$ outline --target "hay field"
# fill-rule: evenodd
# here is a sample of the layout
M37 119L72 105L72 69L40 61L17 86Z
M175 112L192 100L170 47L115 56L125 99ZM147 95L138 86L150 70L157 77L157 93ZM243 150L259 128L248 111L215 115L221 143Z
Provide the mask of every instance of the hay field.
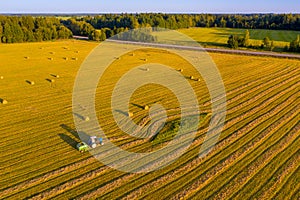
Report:
M81 153L75 149L76 143L80 141L73 122L72 105L72 91L75 77L80 65L88 54L98 44L81 41L62 41L41 43L0 45L0 77L0 98L7 100L8 104L0 104L0 128L1 134L0 163L0 199L97 199L160 199L164 198L175 199L230 199L299 199L300 133L299 111L300 61L283 59L210 53L221 74L227 91L227 115L224 129L216 146L205 158L199 159L198 154L210 117L210 99L203 81L189 80L197 95L203 113L196 137L188 151L175 162L163 169L149 173L135 174L120 172L103 165L88 153ZM129 53L114 61L98 87L96 98L96 105L99 122L103 127L111 141L125 149L137 152L145 152L160 147L171 138L160 136L156 142L145 142L127 136L116 127L108 107L114 82L131 67L146 63L161 62L176 69L183 68L182 74L188 77L192 75L198 77L194 70L183 60L174 55L152 49L145 49L133 53ZM133 120L138 123L147 117L148 111L140 106L151 105L158 100L170 111L169 115L176 115L178 103L170 91L156 85L147 85L135 92L131 99L130 110L133 114ZM167 128L173 125L167 124L165 131L169 135Z
M196 41L209 46L223 46L227 44L228 37L235 34L237 35L244 34L246 29L219 28L191 28L187 29L179 29L180 32L189 36ZM249 29L250 35L250 44L259 46L264 38L267 37L274 41L274 46L283 48L296 38L300 33L299 31L274 30Z

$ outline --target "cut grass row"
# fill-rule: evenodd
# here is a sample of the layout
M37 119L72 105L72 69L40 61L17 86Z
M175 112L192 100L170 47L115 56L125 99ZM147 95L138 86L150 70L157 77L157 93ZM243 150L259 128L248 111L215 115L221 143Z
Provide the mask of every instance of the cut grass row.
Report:
M192 167L190 168L195 168L183 174L181 174L182 179L184 179L186 178L190 180L190 184L195 178L195 180L199 179L197 178L197 174L203 174L205 178L206 177L210 174L209 173L204 171L199 171L200 169L204 170L205 169L203 166L200 166L196 167ZM236 143L232 145L232 148L229 147L231 146L226 145L224 146L229 146L225 149L228 149L229 152L235 151L234 148L239 147L242 149L243 149L241 144ZM208 157L210 165L209 163L208 166L213 166L212 163L219 163L219 165L221 165L217 168L221 169L222 163L222 162L220 164L220 161L216 161L213 159L217 159L214 157L210 158L209 159ZM186 186L182 186L182 180L181 181L179 180L180 183L175 184L173 180L169 183L172 184L172 187L170 185L170 189L176 186L179 187L188 187L185 185ZM220 158L221 161L223 160L225 164L226 163L226 159L224 159L225 150L222 151L218 154L224 158ZM246 140L245 138L239 138L239 143L242 142L250 140L251 142L251 138L249 134L248 137L250 139ZM219 146L215 148L220 150L222 147ZM173 189L176 191L180 191L180 189L176 188L178 189ZM159 194L159 190L155 193ZM236 160L234 158L234 157L230 159ZM198 171L196 173L192 170ZM230 157L231 156L227 157L230 158ZM198 180L201 181L201 180L202 179ZM150 190L149 193L150 195ZM194 176L196 175L196 177Z
M6 127L0 125L0 129L4 131L5 137L8 144L7 146L15 144L23 149L14 148L10 149L9 155L5 152L7 156L12 155L12 162L20 163L26 158L31 159L31 156L23 152L30 151L33 155L35 152L28 147L20 147L27 143L39 150L44 145L47 149L57 144L71 156L56 165L53 165L55 157L50 155L50 151L39 152L37 158L33 161L32 165L26 165L29 169L33 169L42 162L46 162L46 159L41 159L43 155L53 157L47 162L52 163L49 167L41 168L36 172L33 170L28 178L33 178L33 182L25 187L27 180L18 181L13 178L11 186L15 184L15 189L10 192L6 193L12 200L15 197L34 197L40 193L42 197L48 194L55 198L73 198L80 194L83 197L89 197L89 192L97 197L103 197L101 196L112 197L119 196L126 197L126 195L135 194L135 189L146 187L153 183L160 178L165 180L159 183L167 183L181 176L181 173L190 168L191 164L197 166L203 161L195 159L201 143L202 134L198 135L196 142L191 148L195 147L195 150L187 152L188 156L181 159L172 166L166 168L165 172L161 171L147 175L135 176L121 175L109 170L97 173L97 164L90 160L86 163L86 155L83 156L82 160L76 160L74 163L74 157L79 155L74 148L67 144L54 134L60 142L55 141L55 137L46 136L41 132L51 134L50 130L54 132L66 132L58 124L70 124L66 122L71 121L71 115L65 119L64 116L71 109L61 112L58 108L63 108L69 102L65 99L71 98L70 89L66 89L64 85L60 85L55 92L63 93L62 88L68 92L65 97L61 98L57 96L53 98L54 106L50 105L47 111L47 99L39 101L34 95L30 95L34 99L31 104L36 104L46 112L54 110L48 113L50 117L46 114L37 115L35 120L34 127L42 127L35 131L34 128L27 126L29 120L23 120L21 116L18 116L21 123L17 126L13 126L13 122L9 119L0 124L11 124ZM253 65L247 69L247 63L240 66L242 72L248 71L254 68L257 69L246 73L241 73L237 80L237 85L230 77L230 65L224 74L226 78L225 84L228 90L236 90L232 93L232 97L236 96L235 92L241 94L251 87L244 87L243 90L238 87L253 81L253 86L257 87L262 83L266 81L270 84L272 83L268 81L273 81L273 84L281 82L276 78L272 79L272 77L282 76L284 74L297 72L296 67L296 62L292 62L288 61L288 63L294 63L294 65L286 70L280 70L286 67L286 63L277 59L275 64L270 60L266 59L269 65L261 64ZM125 139L121 141L119 137L119 144L123 144L127 148L132 148L136 151L146 149L148 145ZM289 80L284 87L273 88L274 93L281 90L285 90L290 86L297 83L295 81ZM224 136L221 136L223 142L226 135L230 135L231 130L235 133L235 127L229 127L224 132ZM261 75L260 77L270 74L268 79L261 79L256 82L254 74L258 73ZM111 135L114 140L118 140L119 133L112 129ZM16 132L19 132L19 136L9 134L8 127ZM22 138L21 143L14 142L21 135L27 135L27 137ZM274 101L274 105L286 100L288 95L277 101ZM261 97L260 100L256 101L255 105L259 105L259 102L263 102L268 97ZM60 173L59 166L69 168ZM28 92L33 92L32 88L28 89L22 94L24 95ZM236 101L242 102L242 97L236 97ZM159 189L155 184L149 189ZM250 116L245 121L251 120L250 113L243 117ZM10 115L14 115L11 109L7 109ZM77 138L68 133L69 136L77 141ZM111 176L102 176L102 173L107 173ZM203 87L196 86L197 92ZM54 119L53 114L59 118L64 118L64 119ZM38 120L38 117L46 118L46 120ZM225 146L231 141L227 140L227 143L221 143ZM219 62L222 65L227 65L227 63L221 63L221 57ZM26 102L31 100L30 98L22 100ZM232 55L225 56L225 58L232 58ZM242 122L237 128L247 123ZM287 93L292 94L291 90L287 90ZM48 139L50 144L43 142ZM286 109L281 104L280 109ZM26 124L23 130L19 128ZM72 79L68 78L64 84ZM23 101L14 101L19 104ZM53 94L49 93L48 99ZM138 101L143 101L142 96ZM6 162L10 161L5 156ZM13 92L13 86L9 90ZM247 97L250 98L255 97L252 95ZM138 117L144 117L140 113ZM108 126L112 122L106 122ZM49 133L47 130L47 124L49 127ZM37 90L43 91L42 87ZM272 117L277 113L274 111ZM242 63L245 62L241 60L238 62ZM233 100L229 105L234 104ZM266 107L272 104L265 104ZM182 179L185 182L190 180ZM231 68L231 72L236 71ZM276 96L273 100L281 96ZM229 117L227 121L233 119ZM48 122L53 120L53 124ZM21 161L16 162L16 158ZM18 171L13 172L17 175ZM255 96L259 95L257 91ZM240 137L243 133L239 133ZM78 175L75 171L79 171ZM246 102L246 97L243 102ZM244 110L249 110L250 107ZM107 182L107 187L104 186ZM133 187L126 187L130 185ZM272 63L274 64L272 69ZM196 82L192 82L194 85ZM248 132L253 129L249 129ZM222 146L218 146L220 149ZM20 169L18 166L16 169Z

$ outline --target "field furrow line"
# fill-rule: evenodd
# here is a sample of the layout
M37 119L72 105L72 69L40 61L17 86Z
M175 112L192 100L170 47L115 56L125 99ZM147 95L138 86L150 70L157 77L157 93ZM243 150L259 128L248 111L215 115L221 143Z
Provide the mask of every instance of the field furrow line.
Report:
M250 152L254 150L256 146L260 145L276 131L282 127L285 123L296 116L295 110L296 112L299 108L300 107L295 107L297 108L292 109L284 118L277 121L273 124L267 128L261 133L257 136L256 136L254 140L247 141L247 143L242 146L240 146L238 150L236 150L225 158L219 163L214 166L213 166L203 174L200 176L196 178L198 179L194 178L196 181L192 184L184 189L174 196L174 199L185 197L185 196L195 192L201 187L205 186L204 185L207 181L212 179L215 175L220 173L226 169L245 156ZM215 148L218 149L222 148L222 146L219 146Z
M298 163L298 167L295 170L293 174L291 174L288 178L284 179L284 182L276 192L269 197L272 199L276 199L280 200L285 199L293 199L292 197L294 193L299 192L300 187L299 182L300 166Z
M247 92L243 92L242 94L238 94L233 97L232 100L233 102L235 98L241 97L246 96L246 95L251 93L251 92L263 87L264 86L282 79L283 78L291 76L291 73L300 71L297 68L290 71L289 72L290 68L286 68L285 70L280 71L280 74L277 74L278 72L275 72L266 77L257 78L257 79L251 82L245 84L239 87L234 89L227 92L226 91L226 96L230 96L229 95L238 93L242 90L248 88L253 85L254 85L250 90L247 90ZM215 102L220 100L224 98L225 96L221 95L223 96L216 97L213 101ZM204 103L203 106L206 107L210 105L211 103L211 101ZM266 80L268 81L261 84L260 85L260 81L263 81ZM276 77L274 80L274 74L276 73ZM254 84L258 84L258 86L254 86L256 85ZM282 73L284 74L282 76L281 73ZM283 72L285 72L287 73L283 73Z
M290 98L288 102L287 100L283 105L279 106L281 107L277 109L276 108L277 112L270 113L268 114L273 114L274 116L278 111L279 110L280 110L288 105L290 105L288 104L296 98ZM287 119L285 118L283 119L282 119L276 123L274 125L264 132L266 134L270 133L270 130L273 130L271 129L277 126L275 125L278 125L281 121ZM215 149L219 149L223 146L227 144L231 140L227 140L225 144L222 140L222 142L218 143ZM192 169L194 165L195 166L193 162L194 161L191 161L192 165L189 165L188 168ZM199 139L194 142L196 143L201 142L201 139ZM148 187L150 188L154 188L156 186L152 185ZM165 180L163 179L161 179L161 182L165 182ZM139 190L142 192L144 189ZM239 134L243 134L241 131ZM231 160L235 160L235 156L234 158ZM158 183L159 181L160 180L155 181ZM200 161L196 161L194 162L198 162ZM258 122L260 121L259 119ZM156 183L151 183L154 184ZM144 187L146 187L145 185Z
M276 154L277 155L289 147L289 145L293 143L299 138L297 134L297 132L299 129L300 125L299 125L295 127L294 127L292 131L288 134L283 137L279 142L273 145L262 153L253 161L248 165L244 168L240 169L240 172L236 174L233 178L224 183L221 189L220 189L216 192L216 195L214 194L207 198L212 199L224 199L229 198L230 195L236 194L232 191L238 191L238 188L242 188L247 184L248 184L249 179L256 175L259 171L263 170L263 168L267 166L268 162L275 158ZM239 199L245 197L245 195L242 191L236 192L244 197L238 196L233 197Z
M268 180L268 181L265 186L258 190L260 191L257 193L252 197L251 196L252 200L254 197L258 199L266 199L272 196L277 190L280 186L283 181L284 178L289 177L289 175L293 174L297 168L297 165L299 165L300 159L300 150L298 150L286 164L286 165L281 168L273 175L272 176L272 180Z
M19 184L2 191L0 191L0 196L4 196L8 194L14 193L27 188L31 187L36 184L39 184L54 177L58 175L61 175L68 172L76 169L83 166L95 161L95 158L91 157L76 163L72 164L71 164L68 166L60 168L54 171L48 173L44 175Z

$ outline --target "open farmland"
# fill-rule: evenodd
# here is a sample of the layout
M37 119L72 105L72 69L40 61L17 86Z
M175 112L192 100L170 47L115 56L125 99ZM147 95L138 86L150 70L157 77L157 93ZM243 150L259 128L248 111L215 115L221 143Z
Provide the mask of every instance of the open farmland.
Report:
M172 164L162 169L149 173L131 174L118 171L103 165L88 153L80 153L75 149L76 143L80 141L73 122L72 105L72 89L77 72L84 59L97 44L80 41L62 41L41 43L0 45L0 77L0 98L7 100L7 104L0 104L0 129L1 133L0 166L0 199L22 199L26 198L41 199L71 199L75 198L90 199L100 198L107 199L121 198L126 199L198 198L205 199L299 199L300 139L300 101L299 97L300 79L300 60L295 60L210 53L222 76L227 94L227 115L224 129L214 149L204 158L197 157L210 119L210 99L203 81L188 80L196 93L202 113L198 131L196 137L188 151ZM132 67L147 63L161 63L172 67L177 70L182 67L182 74L187 77L191 76L200 77L185 61L177 56L164 51L152 49L143 49L133 53L129 53L114 61L99 84L96 96L96 108L99 121L111 141L125 149L137 152L145 152L159 147L167 141L159 137L154 142L140 141L126 135L116 127L110 111L110 95L116 81ZM158 100L168 110L168 116L176 116L168 123L176 122L178 103L170 91L165 88L150 84L136 90L131 99L130 110L133 114L132 119L138 124L147 118L148 111L142 108L143 105L151 105Z
M203 45L212 46L223 46L227 45L228 37L231 35L243 35L246 29L221 28L191 28L187 29L179 29L180 32L189 36L196 41ZM291 41L295 40L300 33L299 31L276 30L270 30L252 29L248 29L250 34L250 44L260 46L264 38L267 37L274 41L274 46L282 48L289 44Z

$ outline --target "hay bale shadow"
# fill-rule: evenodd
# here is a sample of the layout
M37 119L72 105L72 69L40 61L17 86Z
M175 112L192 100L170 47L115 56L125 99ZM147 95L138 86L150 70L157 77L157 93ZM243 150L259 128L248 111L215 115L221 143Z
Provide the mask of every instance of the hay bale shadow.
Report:
M48 78L44 80L48 81L49 83L53 83L55 81L52 79L48 79Z
M27 83L31 85L34 85L35 84L34 81L26 80L26 84Z
M59 78L59 75L55 74L50 74L52 77Z
M131 102L132 105L142 109L144 109L144 106L138 104L132 103Z
M129 114L128 113L121 110L114 110L114 111L124 115L125 116L127 116L128 118Z
M7 100L0 98L0 104L7 104L8 103Z

